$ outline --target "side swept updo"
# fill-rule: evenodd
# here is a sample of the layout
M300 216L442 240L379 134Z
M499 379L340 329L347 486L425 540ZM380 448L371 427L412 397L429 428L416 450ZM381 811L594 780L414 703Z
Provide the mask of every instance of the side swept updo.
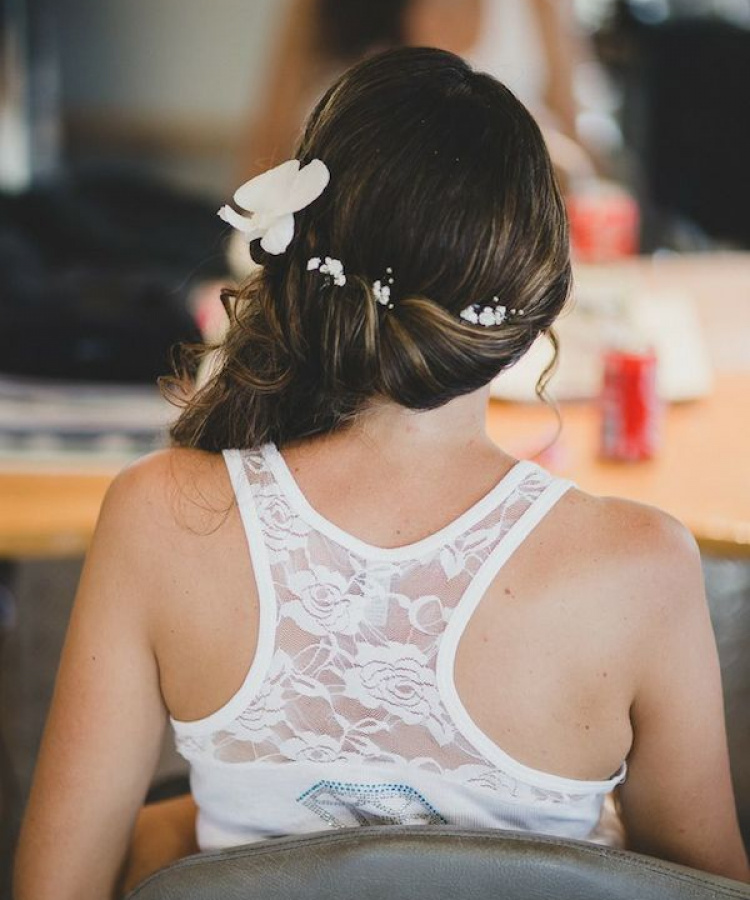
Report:
M326 92L309 119L295 156L304 164L317 157L327 164L332 180L320 198L295 216L295 237L284 255L266 256L255 241L250 252L262 267L231 295L232 321L211 380L188 400L171 433L175 444L215 451L230 447L253 448L271 440L278 445L343 427L376 397L413 409L432 409L483 386L525 354L540 332L549 332L568 295L571 280L566 213L544 142L535 120L507 88L488 75L475 72L458 56L434 49L403 48L372 57L349 70ZM487 303L496 297L504 306L524 311L497 327L481 327L460 320L460 311L472 303ZM340 287L307 268L309 258L329 255L344 262L348 282ZM393 271L392 309L376 302L371 285Z

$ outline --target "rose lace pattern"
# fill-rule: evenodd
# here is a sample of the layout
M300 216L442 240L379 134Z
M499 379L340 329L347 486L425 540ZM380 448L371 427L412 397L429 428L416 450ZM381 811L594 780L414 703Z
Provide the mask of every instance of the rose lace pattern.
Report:
M241 484L234 483L253 555L261 608L260 634L254 663L240 692L219 712L198 723L176 723L177 748L188 760L212 760L225 766L311 764L320 765L323 786L325 764L356 764L352 771L397 766L438 776L471 789L494 793L505 803L586 805L594 792L605 794L615 783L576 781L539 773L509 758L471 722L455 692L452 676L454 651L468 618L503 562L554 501L539 502L554 487L560 497L568 485L532 463L520 462L486 498L438 534L407 547L389 550L372 547L343 533L308 506L277 449L270 445L257 451L235 451ZM321 802L312 794L299 799L308 805Z

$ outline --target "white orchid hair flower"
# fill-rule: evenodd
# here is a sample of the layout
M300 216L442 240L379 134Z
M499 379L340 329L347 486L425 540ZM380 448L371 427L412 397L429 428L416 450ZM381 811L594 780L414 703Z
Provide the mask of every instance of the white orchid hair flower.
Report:
M298 160L290 160L246 182L234 193L234 203L252 215L248 217L240 214L226 204L218 212L219 217L244 235L249 243L261 237L261 249L272 255L279 255L285 252L294 237L294 214L308 206L322 194L330 179L330 173L325 163L318 159L314 159L302 168Z

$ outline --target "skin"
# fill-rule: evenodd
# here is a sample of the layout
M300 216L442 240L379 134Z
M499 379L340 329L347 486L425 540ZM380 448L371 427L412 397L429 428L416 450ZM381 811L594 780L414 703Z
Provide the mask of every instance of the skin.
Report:
M458 692L471 717L507 752L525 764L567 777L598 780L610 776L627 755L630 773L619 795L630 848L736 879L748 880L748 865L739 834L730 779L716 649L705 602L699 554L691 536L676 520L651 507L571 490L510 558L483 598L459 645L455 674ZM181 855L194 851L194 806L188 797L140 812L158 754L168 712L180 720L198 719L221 707L240 686L254 654L258 622L257 597L245 540L221 457L177 449L147 457L121 473L107 495L78 592L17 856L15 900L104 900ZM412 542L442 527L485 494L515 462L486 437L484 422L487 394L485 389L433 411L413 413L391 404L377 404L347 431L282 449L292 472L313 506L341 527L374 544L392 547Z

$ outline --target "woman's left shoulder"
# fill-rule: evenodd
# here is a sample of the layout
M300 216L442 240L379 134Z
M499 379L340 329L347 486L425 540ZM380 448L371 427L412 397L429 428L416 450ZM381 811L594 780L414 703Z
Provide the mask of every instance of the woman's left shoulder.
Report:
M182 448L157 451L130 464L117 475L109 487L102 504L91 553L101 556L103 551L109 560L119 559L121 565L133 567L134 571L151 576L167 576L174 561L184 562L194 556L196 548L223 538L225 526L235 505L233 491L222 455Z
M216 503L231 501L232 490L222 454L177 447L149 453L126 466L114 479L105 498L105 503L124 508L129 512L146 511L159 517L159 524L164 525L178 512L188 512L193 505L205 510Z

